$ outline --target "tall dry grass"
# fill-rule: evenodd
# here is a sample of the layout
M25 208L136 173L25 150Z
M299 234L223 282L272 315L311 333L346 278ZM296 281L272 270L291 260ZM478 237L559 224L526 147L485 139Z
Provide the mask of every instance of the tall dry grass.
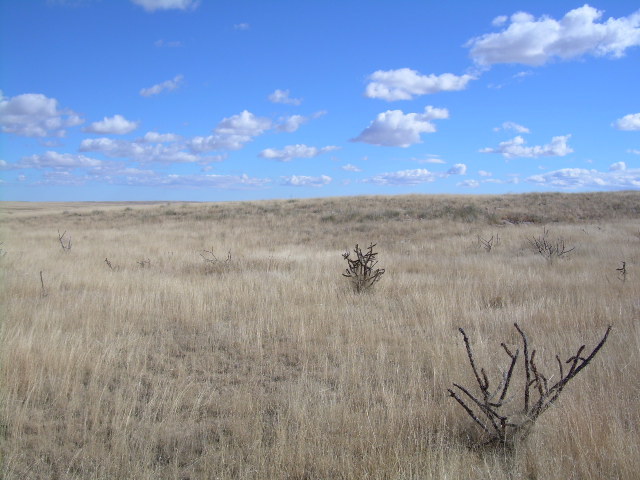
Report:
M409 196L214 204L2 204L0 269L2 286L0 433L3 479L221 478L566 479L634 479L640 469L640 192L604 194L479 197ZM476 358L495 375L507 362L499 342L518 343L513 321L525 328L538 352L538 363L552 372L557 352L566 359L582 342L593 348L610 323L614 329L600 354L539 420L529 438L509 454L466 448L475 426L445 390L454 382L474 384L457 327L463 326L472 339ZM341 255L347 248L375 241L385 275L370 294L357 295L340 274L346 265ZM533 251L527 241L545 227L577 248L568 257L549 263ZM58 228L72 237L72 249L65 253L58 242ZM500 243L487 253L477 240L500 235ZM199 254L211 249L220 262L207 264ZM624 283L616 276L621 260L626 262L628 274Z

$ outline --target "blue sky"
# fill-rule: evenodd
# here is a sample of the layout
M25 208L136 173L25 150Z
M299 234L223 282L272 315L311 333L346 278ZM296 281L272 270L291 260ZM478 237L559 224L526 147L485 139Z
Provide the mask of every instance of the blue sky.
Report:
M640 5L626 0L599 0L589 4L564 1L479 1L277 0L0 0L0 199L37 201L166 200L216 201L377 194L432 193L513 193L533 191L596 191L640 188Z

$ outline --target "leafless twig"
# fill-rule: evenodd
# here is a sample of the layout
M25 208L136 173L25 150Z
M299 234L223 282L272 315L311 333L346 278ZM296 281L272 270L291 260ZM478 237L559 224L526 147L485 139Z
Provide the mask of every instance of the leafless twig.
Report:
M499 244L500 240L499 236L500 235L496 234L491 236L488 240L483 238L478 235L478 243L488 252L490 252L495 245Z
M43 271L40 271L41 289L41 295L42 297L46 297L48 294L46 291L44 284L43 275Z
M66 240L66 244L64 238L66 234L65 230L61 235L58 229L58 233L59 241L64 252L67 252L71 250L72 245L71 241L71 237L69 236L68 240Z
M621 267L616 269L616 270L619 274L619 278L621 279L623 283L626 282L627 271L626 266L626 262L624 261L621 262Z

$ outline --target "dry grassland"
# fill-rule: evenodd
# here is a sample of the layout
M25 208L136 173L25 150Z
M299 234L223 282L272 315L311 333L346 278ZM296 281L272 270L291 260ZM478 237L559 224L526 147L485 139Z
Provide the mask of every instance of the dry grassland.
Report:
M1 204L0 257L2 317L0 329L0 446L2 479L362 479L636 479L640 464L640 191L596 194L557 194L484 197L432 196L370 197L207 204ZM543 370L556 373L555 353L567 358L583 343L591 351L610 323L614 328L602 351L537 422L530 436L511 452L468 449L478 429L446 390L455 382L475 386L458 327L466 328L478 360L494 378L509 360L499 344L517 345L516 321L528 332ZM355 294L343 276L345 249L375 241L384 275L371 293ZM545 228L577 248L567 256L547 263L527 242ZM477 241L499 234L500 242L488 253ZM71 237L71 251L62 250L57 231ZM199 253L211 250L219 261L206 263ZM625 261L628 275L623 283L616 270Z

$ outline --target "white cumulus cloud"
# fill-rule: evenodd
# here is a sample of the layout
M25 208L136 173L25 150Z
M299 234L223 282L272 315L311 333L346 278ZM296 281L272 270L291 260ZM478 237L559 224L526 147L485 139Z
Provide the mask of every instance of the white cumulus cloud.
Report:
M239 114L223 119L214 130L212 135L204 137L200 136L192 138L188 143L189 147L196 152L202 152L218 150L236 150L241 149L244 145L273 127L273 123L270 119L256 116L250 112L245 110Z
M322 175L318 177L298 175L293 175L291 176L282 177L283 181L283 185L289 186L302 187L320 187L331 183L332 178L326 175Z
M290 97L290 90L283 90L277 89L268 96L269 101L275 103L279 103L291 105L295 105L296 106L302 103L302 99L294 98Z
M87 132L99 134L124 134L132 132L138 127L139 123L127 120L121 115L117 114L112 117L104 117L102 121L94 122L83 130Z
M273 126L270 119L257 117L249 111L245 110L239 114L223 119L218 125L215 130L215 132L221 135L237 135L254 137L261 134Z
M609 170L612 171L622 171L626 170L626 163L621 161L622 162L617 162L610 165Z
M621 168L620 162L617 164L613 164L607 172L604 172L593 169L567 168L553 171L527 178L528 182L542 186L571 189L614 188L624 189L629 188L636 189L640 188L640 169L635 169Z
M640 131L640 113L636 113L634 114L628 114L617 120L614 124L615 127L620 130L631 131Z
M183 75L176 75L174 78L152 86L150 87L141 89L139 93L143 96L147 97L159 94L164 91L171 91L177 89L183 80L184 79Z
M432 133L436 131L436 128L432 121L438 119L445 119L449 117L449 113L447 109L427 106L423 113L411 113L405 114L400 110L391 110L378 114L375 120L357 137L351 141L361 142L384 146L407 147L421 142L420 134L424 133Z
M325 153L339 149L337 146L328 146L320 148L312 147L302 144L297 144L295 145L289 145L280 150L268 148L260 152L259 157L267 159L272 159L284 162L290 161L295 158L313 158Z
M458 163L460 164L456 164L447 171L447 174L452 175L465 175L467 170L467 166L464 164Z
M192 10L198 7L200 0L130 0L135 4L140 6L149 12L153 12L157 10L170 10L174 9L181 10Z
M553 137L550 143L542 146L525 146L526 142L522 136L516 136L515 138L499 143L498 147L494 148L487 147L480 150L481 153L494 153L501 154L506 158L534 158L550 156L564 156L573 152L567 143L571 135L557 136Z
M535 66L540 66L555 58L567 60L585 55L621 57L628 48L640 45L640 11L635 12L626 17L610 18L600 22L603 12L585 4L581 7L569 11L559 20L546 16L536 18L526 12L518 12L510 17L508 25L500 33L490 33L472 39L466 44L470 49L471 56L478 64L486 66L499 63L520 63ZM508 22L498 22L498 26Z
M66 134L65 128L79 125L84 122L77 114L70 110L59 110L57 99L49 98L42 94L28 93L9 98L4 97L0 91L0 125L3 132L28 137L45 137L49 136L62 137Z
M370 83L366 86L365 95L370 98L380 98L388 101L401 100L408 100L416 96L437 93L443 91L452 91L465 89L469 81L475 78L467 74L459 76L449 73L438 75L433 74L423 75L416 71L408 68L384 71L379 70L369 76Z

